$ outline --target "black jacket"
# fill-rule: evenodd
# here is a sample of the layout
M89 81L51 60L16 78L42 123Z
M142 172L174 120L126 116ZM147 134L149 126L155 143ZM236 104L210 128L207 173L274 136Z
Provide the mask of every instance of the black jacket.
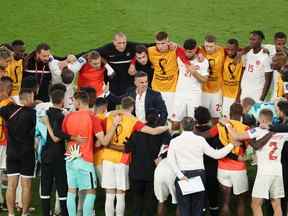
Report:
M150 110L155 110L160 116L160 121L161 125L164 125L166 123L168 114L166 106L164 101L160 93L149 88L148 88L146 92L145 103L145 112L146 116L148 112ZM128 89L126 93L124 95L118 96L111 94L107 97L109 103L121 104L121 99L124 97L130 96L131 97L135 100L136 98L136 88L134 87L129 89Z

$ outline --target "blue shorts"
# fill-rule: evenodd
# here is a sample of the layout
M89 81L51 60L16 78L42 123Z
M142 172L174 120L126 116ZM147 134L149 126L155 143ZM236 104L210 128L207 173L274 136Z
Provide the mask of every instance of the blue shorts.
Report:
M87 162L80 158L78 158L71 161L66 161L66 168L68 184L68 188L70 188L82 190L95 189L97 186L97 181L95 169L94 164Z

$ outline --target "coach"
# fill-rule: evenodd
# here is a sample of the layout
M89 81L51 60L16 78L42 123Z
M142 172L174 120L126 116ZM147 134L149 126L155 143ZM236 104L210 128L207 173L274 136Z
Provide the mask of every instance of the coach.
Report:
M204 166L203 159L203 155L205 154L215 159L219 159L225 157L232 150L235 145L231 144L231 143L222 148L218 150L213 149L207 142L204 138L196 135L192 132L194 127L194 120L190 117L186 117L181 121L181 126L183 131L181 135L171 140L170 145L168 151L168 160L177 176L175 183L176 191L176 195L181 216L199 216L204 215L204 211L206 203L206 194L205 190L200 192L183 195L180 187L178 181L181 180L189 180L190 178L200 176L204 187L206 183Z
M144 122L146 122L146 116L148 111L154 110L158 113L160 120L160 124L163 125L166 123L168 114L166 106L164 101L162 98L161 94L159 92L155 91L148 87L148 76L145 72L141 71L138 71L135 75L134 81L135 87L133 87L127 90L125 94L121 96L117 96L111 93L107 98L110 104L111 103L120 104L122 98L128 96L132 97L135 101L135 109L133 114L135 114L138 119Z

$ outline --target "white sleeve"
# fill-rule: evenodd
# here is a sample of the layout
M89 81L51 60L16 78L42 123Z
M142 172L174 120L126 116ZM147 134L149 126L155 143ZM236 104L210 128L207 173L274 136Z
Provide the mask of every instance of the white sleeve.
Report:
M48 66L50 70L52 75L55 74L53 75L61 76L61 72L62 73L60 69L58 63L59 65L59 61L55 59L52 57L48 64Z
M174 148L173 141L171 141L170 145L169 145L167 157L168 162L170 165L172 169L176 174L179 179L183 178L184 176L184 175L181 171L178 166L176 157Z
M209 74L209 64L207 59L205 59L201 65L199 73L203 76L208 76Z
M217 149L217 150L213 148L208 144L206 140L203 140L203 145L204 153L209 156L215 159L220 159L224 157L229 153L230 153L233 148L234 148L233 144L228 144L224 147L220 149Z
M256 128L252 128L247 131L250 139L256 139L256 140L260 139L266 135L269 131L261 129Z
M110 76L112 76L114 73L115 72L113 68L107 63L106 62L105 66L104 66L107 71L107 75Z
M271 58L268 56L268 53L266 59L265 57L263 64L265 74L266 73L272 72L271 64L272 62Z
M72 63L74 64L69 64L68 67L71 71L75 74L79 72L83 66L84 65L88 62L87 61L85 58L81 57L79 57L76 62Z

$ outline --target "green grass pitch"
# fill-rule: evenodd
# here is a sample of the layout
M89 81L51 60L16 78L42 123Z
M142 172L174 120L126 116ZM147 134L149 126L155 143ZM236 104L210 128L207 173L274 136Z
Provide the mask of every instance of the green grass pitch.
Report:
M6 1L2 0L1 5L0 27L1 26L0 42L10 42L15 39L24 39L30 52L39 42L47 42L51 45L53 53L60 56L70 53L78 53L101 45L110 42L115 32L122 31L127 34L128 40L140 42L152 42L155 31L166 30L170 35L170 39L179 43L190 37L196 38L200 44L206 33L211 33L216 35L220 43L224 44L226 40L232 37L239 39L241 45L246 45L248 41L249 31L261 29L266 35L266 43L272 43L274 32L281 31L288 33L287 19L288 15L288 0L211 0L153 0L72 0L51 0L47 1L39 0L20 0ZM98 215L104 215L104 195L98 195L96 208ZM41 215L38 189L34 189L33 206L37 207L37 211L34 215ZM127 208L132 207L127 202Z

